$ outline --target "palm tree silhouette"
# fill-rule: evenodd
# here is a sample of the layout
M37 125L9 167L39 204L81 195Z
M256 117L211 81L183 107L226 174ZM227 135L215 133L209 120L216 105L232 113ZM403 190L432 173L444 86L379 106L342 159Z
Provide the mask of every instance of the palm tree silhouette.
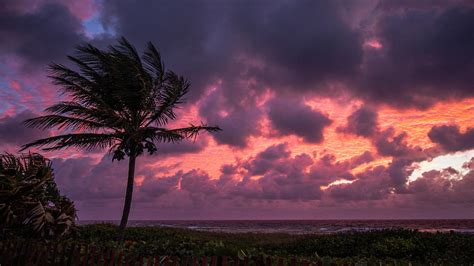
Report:
M53 81L69 99L46 108L50 114L23 121L28 126L42 129L55 128L65 130L64 134L37 140L22 146L21 150L37 147L47 150L58 150L71 147L83 148L87 150L109 148L109 152L113 154L112 160L121 160L129 156L128 177L125 200L120 226L120 240L124 235L124 230L127 224L131 205L134 181L136 158L146 152L153 155L157 150L156 143L177 142L185 139L194 138L202 131L212 132L222 130L218 127L201 124L182 128L170 129L164 128L168 122L177 118L175 110L183 101L183 97L188 91L190 84L186 79L165 68L159 52L152 43L148 44L141 58L132 44L122 37L117 44L109 46L107 50L100 50L90 44L78 47L76 55L67 57L78 67L78 72L60 64L52 63L50 67L50 77Z

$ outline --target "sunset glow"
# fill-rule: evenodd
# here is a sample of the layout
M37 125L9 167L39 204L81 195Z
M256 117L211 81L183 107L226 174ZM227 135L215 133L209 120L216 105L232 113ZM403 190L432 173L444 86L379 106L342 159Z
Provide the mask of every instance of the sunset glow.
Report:
M67 58L78 44L90 43L104 49L124 35L141 51L149 40L157 46L167 67L190 80L191 86L185 102L177 111L177 119L168 124L169 128L201 124L218 125L223 131L201 134L195 139L176 144L160 142L157 154L138 156L135 183L134 205L130 219L231 219L236 217L264 219L335 218L387 218L390 209L401 218L474 218L474 36L474 8L447 4L415 6L406 1L389 8L385 5L361 4L360 11L346 1L316 1L302 5L300 1L288 1L271 8L249 1L235 1L228 5L211 1L200 4L170 1L161 9L151 1L138 5L125 1L42 1L20 0L4 5L0 11L0 117L0 152L17 153L20 146L36 139L69 132L63 129L30 129L21 124L25 119L45 114L44 109L57 102L70 100L48 78L47 66L51 61L72 66ZM77 205L80 219L117 219L120 213L126 184L127 161L113 162L106 150L82 150L73 148L59 151L39 151L52 160L58 185Z

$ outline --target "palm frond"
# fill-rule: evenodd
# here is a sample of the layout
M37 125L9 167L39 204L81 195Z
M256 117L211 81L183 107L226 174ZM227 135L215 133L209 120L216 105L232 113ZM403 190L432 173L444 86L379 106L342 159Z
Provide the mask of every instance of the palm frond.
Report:
M191 124L189 127L180 128L174 129L170 129L158 128L150 127L154 132L154 134L171 135L176 136L180 136L179 140L186 139L195 138L197 135L203 131L210 132L215 132L223 130L216 126L208 126L204 124L197 126Z
M35 146L47 150L55 150L71 147L90 149L101 148L110 148L115 157L119 159L131 154L139 155L146 149L150 154L157 150L153 143L168 142L178 142L187 138L194 138L202 131L213 132L221 128L202 125L169 130L162 127L170 121L177 118L175 111L184 100L190 86L188 80L172 71L166 70L160 54L152 43L148 43L145 51L141 57L133 45L122 37L116 45L112 45L106 50L99 49L89 44L77 47L77 54L67 57L77 66L77 71L60 64L50 64L50 76L55 84L60 86L62 91L69 99L51 106L44 110L50 114L24 121L27 126L43 129L54 128L68 130L67 134L42 139L23 145L22 150ZM80 129L82 133L74 132Z
M109 49L115 53L117 55L124 55L132 59L137 63L141 64L141 59L137 51L133 45L125 38L121 37L118 42L119 42L119 45L113 45L109 46Z
M95 81L99 81L101 77L101 75L98 71L79 59L79 58L72 56L68 56L68 59L73 62L80 68L81 72L82 73L88 77L90 78L88 79Z
M66 129L76 130L80 129L93 130L107 129L108 126L99 122L93 121L86 119L67 116L59 115L47 115L29 119L25 120L24 123L26 126L31 127L42 129L46 129L56 127L59 129Z
M40 139L24 145L21 147L21 151L25 150L32 147L38 147L44 150L59 150L64 148L71 147L83 148L87 150L100 149L112 146L116 142L121 139L115 134L84 133L76 133L74 134L69 134L61 135Z
M57 85L69 85L64 89L68 89L70 85L74 85L74 87L89 88L93 83L91 80L77 72L61 64L53 63L49 65L50 76Z
M77 47L77 54L75 57L82 62L102 75L105 69L105 67L110 66L110 57L107 51L103 51L89 44L86 45L80 46Z
M77 72L74 71L62 65L56 64L51 64L49 68L50 72L49 78L53 79L53 84L60 86L63 93L69 96L74 100L86 106L90 106L99 105L105 108L110 108L110 105L105 102L103 98L97 93L100 91L93 89L97 86L91 81Z
M156 78L155 81L155 85L158 83L162 83L164 78L165 68L164 62L162 61L160 53L158 51L154 45L150 42L148 42L146 51L145 51L143 56L144 66L149 72L154 74Z
M179 134L185 137L186 138L194 138L200 133L203 131L210 132L214 132L221 131L222 129L216 126L208 126L204 124L197 126L191 124L189 127L180 128L169 130L168 131L174 132Z
M161 128L148 127L146 128L142 128L141 131L142 139L157 143L169 143L167 142L175 143L180 141L184 139L184 136L176 132L172 132Z
M125 118L121 117L118 113L113 110L109 109L102 109L100 110L95 107L85 107L78 103L69 101L65 101L51 106L44 110L55 114L66 115L71 115L76 117L93 121L107 126L113 129L124 128L128 122Z
M167 124L169 120L173 120L176 119L176 115L174 109L178 107L178 105L184 103L183 98L188 92L190 85L188 81L182 77L178 76L174 72L170 71L166 73L166 84L164 84L164 88L160 90L157 96L158 100L157 106L158 106L157 110L151 115L149 125L154 122L159 125L163 125Z

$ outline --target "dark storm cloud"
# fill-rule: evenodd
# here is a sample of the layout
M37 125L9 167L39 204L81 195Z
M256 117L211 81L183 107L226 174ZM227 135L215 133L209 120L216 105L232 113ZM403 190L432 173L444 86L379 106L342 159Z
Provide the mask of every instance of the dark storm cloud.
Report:
M353 134L359 136L365 137L369 137L375 134L378 130L378 115L376 111L369 107L365 106L361 106L361 107L352 113L347 119L347 126L340 128L338 128L338 131Z
M235 147L242 148L247 147L247 137L260 133L259 122L262 116L262 111L255 105L255 99L249 102L230 102L230 100L223 95L223 90L216 89L212 92L200 102L199 111L199 115L207 120L207 122L212 125L218 125L223 131L212 135L215 140L220 144L224 144Z
M474 128L468 128L464 133L460 131L459 126L455 125L443 125L439 126L435 126L429 131L428 135L431 141L438 144L440 146L446 151L451 152L462 151L472 149L474 148Z
M415 160L406 158L397 158L392 160L391 164L387 167L387 172L391 182L389 183L393 185L393 187L397 189L397 192L404 192L404 187L409 177L413 171L413 169L408 167L412 165Z
M440 171L434 170L423 173L422 177L419 178L411 183L408 187L407 193L411 195L413 201L421 205L433 205L438 206L458 204L465 204L470 205L474 204L474 195L472 192L474 189L474 170L471 168L466 174L461 174L451 168L447 168Z
M192 170L188 172L179 171L173 175L160 178L161 179L146 179L140 189L143 192L152 197L158 197L177 190L181 190L190 194L195 198L201 198L207 196L211 196L218 192L215 184L215 180L213 180L204 172L196 170Z
M244 162L237 166L227 166L227 175L239 174L244 176L243 180L237 183L235 187L230 187L229 194L251 198L274 200L282 199L287 200L297 200L304 201L320 199L323 193L320 187L325 186L339 179L351 180L355 180L356 177L351 174L351 170L363 164L373 160L371 153L367 151L358 156L342 161L337 161L334 155L328 154L316 160L304 153L292 157L287 143L280 144L271 146ZM259 179L256 180L248 178L248 176L261 175ZM239 173L239 167L246 170Z
M354 180L355 176L351 172L351 170L361 165L369 162L373 160L372 154L368 150L360 155L354 157L346 160L337 161L337 158L331 154L327 154L323 156L313 164L311 166L309 174L312 179L316 180L321 185L327 185L334 181L341 179L350 180Z
M266 204L272 208L280 208L292 203L333 204L335 200L341 204L355 202L370 204L375 201L384 201L389 204L393 197L396 204L404 204L403 197L408 197L417 200L411 205L424 204L431 206L442 203L453 204L462 203L464 199L472 203L473 171L468 163L465 167L471 171L460 180L447 180L445 176L460 174L452 169L441 172L424 173L423 177L412 183L405 184L412 170L406 168L415 160L397 159L387 166L370 167L353 176L351 170L374 159L369 151L344 161L337 161L333 155L328 154L316 160L305 153L292 156L287 143L269 146L255 156L234 165L222 165L222 175L218 178L213 178L203 171L194 169L189 171L177 170L174 174L156 175L156 169L142 168L144 157L139 162L136 175L144 178L142 183L136 187L135 205L138 210L151 210L166 213L180 212L195 215L210 208L218 212L232 208L239 212ZM53 159L57 182L61 190L75 200L81 206L96 209L100 206L110 206L117 210L121 209L126 178L123 174L126 169L126 162L111 162L110 157L104 156L98 164L89 158ZM268 167L262 172L259 179L250 178L255 172L255 166L262 165L263 160ZM325 186L342 178L354 183L332 186L325 190L321 190L321 186ZM442 195L446 199L442 200L436 194ZM172 165L168 170L174 169Z
M269 110L268 115L273 128L278 131L279 134L284 135L296 135L303 138L306 142L319 143L324 140L324 129L332 123L332 120L328 118L328 116L318 111L312 109L302 101L279 99L273 99L268 105Z
M245 1L233 6L229 16L241 43L250 55L262 60L266 66L261 72L261 79L265 80L270 86L279 87L287 87L298 90L314 90L317 84L327 81L343 80L353 75L362 61L361 39L359 33L351 29L342 17L341 6L338 1L276 1L255 3L254 1Z
M179 171L173 175L161 177L157 179L146 179L140 189L145 195L145 199L150 200L157 199L157 204L162 201L171 202L175 206L186 206L199 209L226 201L226 206L235 206L240 201L244 201L246 206L253 202L286 200L301 201L315 200L321 197L320 182L304 172L313 162L310 156L302 154L291 157L287 143L277 145L271 146L259 153L254 157L239 165L223 165L222 174L218 179L213 179L205 172L194 170L187 172ZM250 179L250 175L262 175L260 179ZM240 178L239 172L243 172L244 178ZM263 170L262 166L270 166Z
M404 132L397 135L395 132L394 128L389 128L379 133L373 140L373 143L377 150L380 155L384 156L388 156L399 157L409 155L413 151L406 141L407 134Z
M367 152L346 160L340 160L330 153L315 157L304 153L295 155L287 143L270 146L250 158L243 158L222 167L220 177L211 176L202 170L179 171L180 164L156 166L161 155L167 157L202 151L208 145L207 138L200 138L196 143L186 142L176 145L159 145L158 156L141 157L137 166L137 182L134 209L146 217L155 218L152 213L169 218L212 217L202 214L210 210L226 219L232 209L238 218L251 213L260 218L259 207L265 206L270 214L278 213L308 215L302 206L308 203L315 209L322 205L357 207L375 204L381 200L389 204L413 204L417 211L442 204L458 204L468 210L473 203L474 175L473 160L466 164L467 174L448 169L427 172L414 182L406 183L416 162L432 159L433 154L407 142L407 134L394 128L378 128L376 104L385 104L397 108L425 108L436 102L474 96L474 34L474 5L466 1L380 1L374 12L367 11L367 16L356 22L353 6L364 10L359 1L252 1L248 0L219 2L212 0L154 1L104 0L100 15L111 32L128 37L140 50L150 39L161 50L166 66L191 80L190 104L195 104L200 117L211 125L218 124L225 131L212 135L217 143L245 149L250 137L261 136L262 119L267 115L273 131L280 135L295 135L310 143L322 143L324 130L331 122L328 116L304 104L302 95L309 97L323 95L337 98L341 89L366 103L350 115L340 131L368 138L380 156L393 157L389 165L377 166L370 164L378 154ZM78 15L55 0L27 1L0 2L0 61L12 56L28 71L44 68L51 61L61 61L86 39ZM127 162L112 162L107 155L98 161L85 157L52 160L58 184L65 194L76 200L82 215L88 212L93 219L101 218L104 212L116 211L114 218L119 217L125 190ZM438 145L433 153L437 156L443 150L451 152L474 148L474 128L462 132L458 126L434 126L428 136ZM0 120L0 145L19 145L49 133L21 127L20 121L35 115L26 112ZM89 41L102 48L113 42L112 36L101 36ZM38 88L25 83L33 76L16 76L11 78L5 75L6 80L22 80L27 90ZM354 181L350 184L334 185L325 190L320 189L340 179ZM381 48L363 44L368 38L379 40ZM56 99L39 91L43 98L51 101ZM26 9L39 1L30 11Z
M405 10L409 8L414 9L439 8L450 8L458 6L467 6L474 7L474 3L469 0L452 0L448 1L442 0L419 0L415 1L409 0L380 0L377 4L377 8L382 10L389 11Z
M354 26L346 16L355 16L352 3L341 1L274 1L268 2L240 1L236 2L194 1L164 2L150 1L137 5L124 1L107 1L104 5L104 20L107 25L115 27L117 34L128 36L135 42L140 43L150 40L155 42L172 68L191 79L194 86L192 91L194 100L199 96L206 86L220 79L224 82L240 77L256 81L258 85L251 89L261 91L268 86L275 91L309 91L330 95L336 91L324 89L328 83L335 81L346 83L348 89L357 97L376 103L384 103L400 107L414 106L424 108L442 99L457 99L473 95L472 85L474 54L471 49L474 39L470 33L474 30L474 9L462 1L457 1L453 4L444 4L439 1L422 3L381 1L371 15ZM381 49L363 49L364 37L379 39L382 45ZM238 102L245 93L238 94L233 86L224 86L225 96ZM145 28L153 29L153 34L149 33Z
M350 184L344 184L330 187L327 192L330 197L338 201L355 201L378 200L387 198L391 190L390 179L384 166L379 166L367 170L357 176L357 180Z
M362 164L367 163L373 161L374 158L371 152L367 151L365 151L365 152L358 156L354 157L349 160L351 166L350 168L352 169Z
M220 37L220 26L225 22L218 4L213 6L210 1L142 1L139 5L129 1L104 1L103 18L107 26L114 28L118 35L122 35L128 38L140 48L144 46L147 41L152 41L163 55L166 65L178 73L189 78L193 86L191 93L198 97L204 88L221 69L225 69L225 65L232 55L227 52L230 40Z
M124 194L126 181L127 162L112 162L110 156L104 156L99 163L88 157L83 157L67 159L52 159L53 167L55 171L55 178L58 185L62 192L69 196L75 201L87 201L115 199L122 198ZM140 174L140 170L138 170L136 174Z
M414 106L422 108L442 99L457 99L473 95L472 83L474 54L470 48L474 43L471 32L474 28L474 11L471 5L459 0L447 5L440 1L422 1L415 4L411 1L381 1L374 11L355 24L353 20L358 15L352 1L234 1L228 2L204 1L142 1L140 5L124 0L102 2L101 15L103 21L117 36L124 35L140 48L149 40L153 41L163 54L163 58L170 68L190 79L193 85L190 96L191 101L197 100L208 86L218 81L222 82L222 96L228 99L228 104L238 105L253 92L257 95L269 88L278 94L296 92L314 92L332 96L336 91L332 87L324 86L334 82L346 84L345 88L356 96L370 102L385 103L400 107ZM60 61L85 39L80 21L58 2L40 1L31 12L19 12L14 2L2 5L0 20L0 49L4 55L14 54L26 60L26 68L43 67L51 61ZM365 39L374 37L382 43L382 49L363 49ZM228 136L221 142L244 147L242 138ZM103 36L91 41L101 47L111 39ZM243 80L255 83L247 88L234 85Z
M407 143L407 132L396 133L395 128L391 127L381 130L378 124L378 116L377 111L367 106L363 106L358 109L348 116L346 125L335 129L340 132L353 134L357 136L365 137L369 139L379 155L384 156L389 156L395 158L403 158L418 159L427 156L426 152L418 146L412 146Z
M305 169L312 165L313 161L309 155L303 153L292 157L287 143L280 144L271 146L241 164L240 166L247 171L243 173L244 178L233 186L225 187L229 191L225 192L236 197L242 197L252 200L283 200L302 201L315 200L320 198L322 193L320 189L321 180L317 180L310 175L306 173ZM250 179L249 176L261 175L260 179Z
M19 149L21 145L22 145L40 138L48 137L48 132L43 130L35 129L28 128L21 123L25 120L34 117L37 115L29 111L24 111L20 113L13 116L8 116L0 120L0 146L8 145L12 145Z
M73 48L85 40L82 31L81 22L69 12L66 7L58 4L45 4L31 12L17 12L11 9L0 9L0 50L3 56L11 54L18 56L22 60L26 60L23 64L23 68L28 71L37 70L44 70L49 62L64 59L67 54L71 52Z
M393 159L391 163L387 166L380 165L372 168L368 168L364 171L358 174L353 178L354 182L330 187L327 192L330 197L339 201L366 201L387 199L392 194L403 194L407 193L407 189L406 184L409 177L413 170L409 166L417 160L404 158L402 159Z
M474 52L472 48L474 44L474 9L470 7L455 7L444 9L427 8L423 9L410 9L408 4L408 8L394 12L387 12L380 16L375 25L375 36L382 45L382 49L369 49L366 55L362 78L363 82L358 86L357 94L371 101L382 102L401 107L413 106L420 108L425 108L437 101L442 100L457 99L474 96Z
M86 202L106 200L115 200L124 198L127 176L126 176L128 164L126 161L112 161L111 155L105 155L98 161L90 157L82 157L65 159L59 158L55 158L52 160L56 178L59 188L73 200ZM135 180L137 182L141 177L145 180L150 180L154 179L157 173L166 173L176 169L180 163L168 165L149 166L157 163L155 156L140 156L137 161ZM162 156L170 156L177 155L177 152L172 154L165 154ZM177 182L169 181L176 186Z
M212 116L207 118L208 123L214 125L214 124L219 125L219 127L224 130L218 134L213 134L214 139L220 144L226 144L231 146L238 147L242 148L247 146L247 137L255 134L259 132L259 127L256 119L259 115L259 111L255 109L241 112L233 112L225 116Z
M105 1L103 21L115 28L118 35L125 35L138 44L150 40L157 44L169 66L179 73L189 77L194 86L192 92L194 96L199 95L206 85L218 79L228 80L241 75L257 80L262 85L275 87L275 89L288 88L301 90L314 88L316 84L348 78L355 72L362 60L362 52L360 34L351 28L342 17L339 4L333 1L266 1L262 2L244 1L219 2L213 1L143 1L139 6L127 1ZM263 86L255 89L263 90Z
M258 175L262 175L271 169L275 168L281 160L289 158L290 154L287 143L283 143L275 146L271 146L262 152L258 154L254 159L244 164L244 168L248 171L251 176Z

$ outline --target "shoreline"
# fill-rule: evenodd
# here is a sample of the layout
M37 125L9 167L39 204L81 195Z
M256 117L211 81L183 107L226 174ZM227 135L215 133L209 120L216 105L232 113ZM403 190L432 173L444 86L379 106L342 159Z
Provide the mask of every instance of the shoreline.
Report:
M287 234L294 235L322 235L342 233L367 232L389 230L415 230L420 232L435 233L451 233L474 234L474 220L470 219L456 219L446 220L441 220L290 220L292 221L284 220L132 220L129 224L130 227L154 227L186 229L203 232L217 232L238 234L241 233ZM104 223L117 225L119 221L109 220L83 220L78 223L79 225L98 224Z

